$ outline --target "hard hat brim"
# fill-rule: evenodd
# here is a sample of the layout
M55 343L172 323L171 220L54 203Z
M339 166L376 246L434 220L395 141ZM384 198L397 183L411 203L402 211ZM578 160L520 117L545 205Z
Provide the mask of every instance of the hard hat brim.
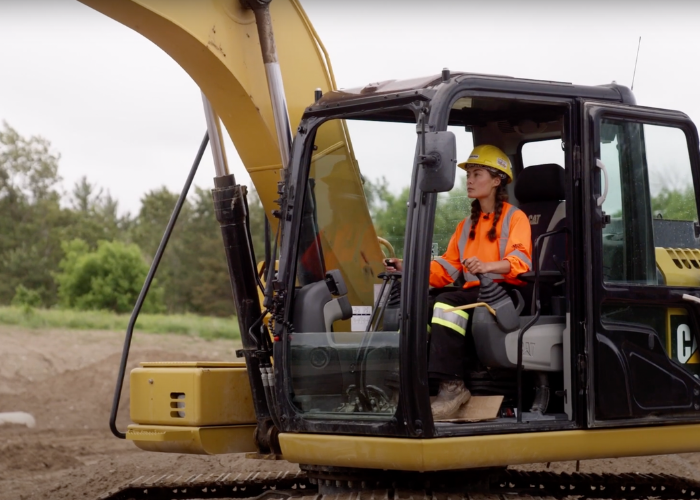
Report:
M490 170L500 175L505 176L506 184L511 183L513 179L507 172L497 168L477 163L463 162L456 165L466 171L470 167L476 167Z

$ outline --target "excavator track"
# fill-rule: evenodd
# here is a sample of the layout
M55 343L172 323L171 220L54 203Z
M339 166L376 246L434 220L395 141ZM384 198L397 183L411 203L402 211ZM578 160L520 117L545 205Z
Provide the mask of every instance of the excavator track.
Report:
M522 499L598 498L603 499L700 499L700 482L672 475L638 474L601 474L506 471L485 472L481 477L465 470L465 481L460 484L454 483L454 473L448 482L443 481L444 476L433 476L416 473L405 473L394 477L387 471L387 481L372 475L365 481L336 475L335 479L318 471L311 472L312 478L306 473L213 473L190 475L170 474L136 478L100 497L100 500L251 498L259 500L287 499L308 500L503 500L517 495ZM402 481L400 477L411 479Z

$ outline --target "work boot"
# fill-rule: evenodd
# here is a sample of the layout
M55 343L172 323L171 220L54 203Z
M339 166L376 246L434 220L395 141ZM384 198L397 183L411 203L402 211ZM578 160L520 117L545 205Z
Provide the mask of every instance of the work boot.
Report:
M444 380L440 382L438 395L431 402L431 408L434 420L447 420L455 417L463 404L469 401L471 394L469 390L465 387L463 380L459 379L457 380Z

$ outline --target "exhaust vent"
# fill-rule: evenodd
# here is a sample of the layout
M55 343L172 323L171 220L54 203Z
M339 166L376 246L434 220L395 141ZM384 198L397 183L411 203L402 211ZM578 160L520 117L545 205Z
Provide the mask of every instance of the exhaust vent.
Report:
M667 253L678 269L700 269L700 250L687 248L683 249L677 248L666 248Z
M170 406L171 409L175 409L170 411L170 416L173 418L185 418L185 393L179 392L172 392L170 395L171 399Z

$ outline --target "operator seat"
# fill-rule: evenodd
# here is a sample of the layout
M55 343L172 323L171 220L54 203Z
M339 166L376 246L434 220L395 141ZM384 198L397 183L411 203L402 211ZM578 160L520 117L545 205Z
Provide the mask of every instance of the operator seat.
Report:
M519 202L519 207L529 218L532 231L534 260L534 243L541 234L566 226L564 169L555 163L530 166L518 174L514 193ZM565 327L564 311L558 311L553 314L543 314L524 336L523 351L523 370L539 372L546 385L546 373L563 371L563 334ZM531 320L533 316L521 316L519 328L506 332L485 308L479 307L473 312L472 331L478 358L482 364L490 368L516 369L517 365L517 338L520 330ZM539 264L541 271L550 272L550 283L564 279L557 264L565 259L566 241L564 233L549 237L542 242L539 263L533 262L533 267ZM523 280L532 283L534 279L534 271L518 276ZM546 407L547 397L539 400L539 409L543 411Z
M559 229L565 226L566 219L565 186L565 170L557 164L541 164L528 167L518 174L514 189L514 193L519 203L519 208L528 216L531 227L534 258L534 244L539 236L547 232ZM541 252L539 262L540 271L558 271L560 267L556 264L564 259L566 242L564 234L558 234L545 239L541 245Z
M527 215L531 225L532 241L532 258L535 259L535 244L539 236L545 233L560 229L566 226L566 210L564 182L565 176L564 169L556 164L541 164L525 168L517 177L514 193L519 202L519 208ZM563 232L544 239L541 244L539 261L540 277L540 298L545 310L550 309L555 288L552 283L560 282L563 278L560 272L562 263L565 259L566 236ZM535 303L533 295L534 271L534 261L533 268L530 272L523 274L520 278L529 284L521 291L531 314L535 314Z

